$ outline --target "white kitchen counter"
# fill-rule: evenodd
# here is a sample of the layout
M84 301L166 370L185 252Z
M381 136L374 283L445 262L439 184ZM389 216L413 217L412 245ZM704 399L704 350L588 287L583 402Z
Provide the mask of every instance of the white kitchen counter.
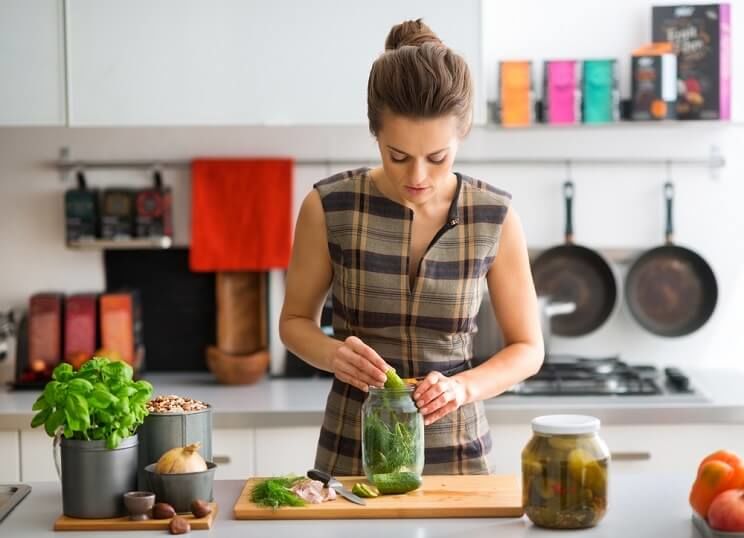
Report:
M608 509L606 516L595 528L585 530L556 532L535 527L525 518L433 519L415 519L280 521L238 521L232 519L232 507L242 488L242 481L216 481L215 486L215 497L220 509L213 528L209 531L192 531L192 536L239 537L247 536L281 538L349 538L411 537L422 538L467 536L471 538L510 538L544 536L575 536L585 538L658 538L662 537L691 538L697 536L692 526L687 499L691 477L680 474L610 474ZM61 497L59 485L51 482L31 483L32 491L0 526L0 535L10 537L39 538L65 535L51 531L53 522L61 512ZM117 537L164 536L164 531L98 532L93 533L77 532L75 536Z
M502 396L485 402L490 424L527 424L532 417L548 413L587 413L598 417L607 425L716 423L739 424L744 423L744 371L727 369L687 370L693 386L701 391L703 398L690 399L676 396L620 396L552 397ZM177 394L206 401L214 407L214 428L318 426L322 420L325 401L330 385L330 379L266 379L253 386L227 386L218 384L210 374L192 373L165 374L159 373L144 376L154 384L156 394ZM31 407L40 392L2 390L0 394L0 430L19 430L30 429Z

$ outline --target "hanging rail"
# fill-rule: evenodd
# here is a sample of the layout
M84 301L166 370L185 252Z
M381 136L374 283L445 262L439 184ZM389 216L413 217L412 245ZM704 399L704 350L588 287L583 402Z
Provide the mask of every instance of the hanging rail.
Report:
M727 164L724 157L716 146L712 146L708 157L697 158L605 157L508 157L474 158L463 157L456 160L457 165L518 166L665 166L706 167L712 177L717 177L717 172ZM80 169L90 170L97 169L142 169L149 170L154 168L167 169L185 169L191 165L191 160L75 160L70 158L68 148L61 148L59 159L50 164L62 172L69 172ZM296 165L315 166L357 166L365 164L374 164L380 161L366 157L357 159L345 158L299 158L294 161ZM62 173L62 178L64 181L66 174Z

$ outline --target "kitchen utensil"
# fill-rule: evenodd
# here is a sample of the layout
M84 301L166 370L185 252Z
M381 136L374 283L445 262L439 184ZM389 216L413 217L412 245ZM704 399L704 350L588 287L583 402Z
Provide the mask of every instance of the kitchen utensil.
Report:
M84 519L61 516L54 523L54 531L91 531L114 530L152 530L168 531L170 519L150 519L138 521L133 521L127 516L104 519ZM184 514L180 516L188 521L192 530L203 530L212 528L218 509L217 503L209 503L212 509L211 513L201 518L197 518L191 514Z
M352 503L334 501L295 507L282 507L275 509L257 506L250 499L252 489L264 478L252 478L247 481L234 507L234 518L239 519L274 519L278 520L319 519L439 518L454 517L520 517L523 513L520 481L516 476L484 475L424 475L422 487L406 495L384 495L366 500L368 505L362 506ZM345 488L350 490L355 483L365 481L365 477L337 477Z
M358 496L350 491L350 489L346 489L342 483L334 477L327 473L316 469L312 469L307 472L307 476L312 479L322 482L325 486L333 489L340 495L353 503L363 506L365 506L366 502Z
M165 502L171 505L178 513L189 512L192 501L199 499L207 501L213 501L213 483L216 466L213 462L207 460L207 470L195 472L175 474L160 474L155 471L155 463L150 464L145 467L151 489L156 495L156 502Z
M673 209L674 187L670 181L663 184L666 204L666 243L645 252L632 263L626 278L626 301L633 316L640 325L650 332L660 336L674 337L687 335L697 330L705 324L714 312L718 296L718 288L716 278L709 264L696 252L673 243Z
M130 239L133 235L134 209L134 195L133 191L126 189L106 189L103 194L101 208L101 236L106 239Z
M163 186L161 171L156 169L153 173L153 187L141 190L136 194L134 206L135 210L135 236L140 237L148 237L161 236L172 237L173 233L172 226L172 198L171 189Z
M574 191L574 184L568 180L563 185L566 213L565 244L550 248L542 252L532 263L532 270L538 295L550 296L555 301L575 303L575 311L570 314L562 315L552 321L552 332L562 336L581 336L592 332L605 323L614 310L617 300L618 286L611 266L599 253L586 247L574 244L572 211Z
M80 169L76 174L77 188L65 191L65 209L66 239L68 243L82 239L94 239L98 234L98 191L87 187L84 172Z
M124 504L128 511L130 520L135 521L143 521L149 519L148 513L154 505L155 501L155 494L148 491L131 491L124 494L123 497Z
M207 365L209 369L220 383L229 385L246 384L254 384L264 377L269 367L270 357L268 351L260 351L246 355L231 355L223 352L214 346L209 346L207 350Z
M14 485L0 485L0 524L8 515L31 491L31 486L23 484L18 484Z

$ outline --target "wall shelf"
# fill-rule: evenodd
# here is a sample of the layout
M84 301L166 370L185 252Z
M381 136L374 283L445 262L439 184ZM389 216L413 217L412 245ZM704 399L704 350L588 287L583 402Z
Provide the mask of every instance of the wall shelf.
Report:
M68 242L66 247L76 250L122 250L145 249L169 249L173 243L172 237L160 236L155 237L122 239L84 239Z

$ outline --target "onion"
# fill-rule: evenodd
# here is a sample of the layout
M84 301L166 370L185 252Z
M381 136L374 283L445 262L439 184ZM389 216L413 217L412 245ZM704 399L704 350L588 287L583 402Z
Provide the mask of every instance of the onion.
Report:
M177 447L169 450L162 455L156 464L155 471L160 474L178 474L205 471L207 468L206 462L198 452L201 443L194 443L183 447Z

